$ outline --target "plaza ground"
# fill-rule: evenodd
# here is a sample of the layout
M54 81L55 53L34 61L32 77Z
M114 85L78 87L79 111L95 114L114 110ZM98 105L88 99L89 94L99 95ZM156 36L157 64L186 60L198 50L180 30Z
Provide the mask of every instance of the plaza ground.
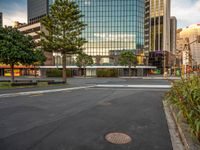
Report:
M168 89L162 88L153 88L153 85L171 85L167 80L152 80L111 78L99 79L94 78L92 79L69 79L69 84L76 86L101 85L152 85L152 88L116 88L94 87L75 90L66 90L58 92L38 94L33 94L21 96L7 97L0 97L0 149L7 150L126 150L130 149L143 150L172 150L172 146L168 129L166 118L163 109L162 101L165 93ZM124 145L117 145L111 144L104 139L105 135L111 132L122 132L128 134L132 139L131 143ZM23 91L30 91L26 89L13 90L11 93ZM9 92L4 90L2 90L0 94L1 95ZM33 91L38 89L30 89ZM60 88L64 87L56 87Z

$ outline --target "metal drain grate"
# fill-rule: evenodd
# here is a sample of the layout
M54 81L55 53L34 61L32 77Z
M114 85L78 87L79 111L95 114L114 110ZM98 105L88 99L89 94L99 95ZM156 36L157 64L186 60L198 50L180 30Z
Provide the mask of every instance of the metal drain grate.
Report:
M105 138L107 141L113 144L127 144L131 142L132 140L130 136L126 134L122 133L110 133L106 135Z
M110 106L112 104L109 102L100 102L99 105L104 106Z

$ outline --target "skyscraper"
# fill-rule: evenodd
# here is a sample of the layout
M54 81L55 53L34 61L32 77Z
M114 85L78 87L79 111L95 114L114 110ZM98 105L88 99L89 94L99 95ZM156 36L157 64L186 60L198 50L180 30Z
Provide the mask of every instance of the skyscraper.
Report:
M176 37L177 25L177 21L176 17L171 17L170 20L170 52L174 54L175 54L176 50Z
M0 13L0 27L4 26L3 25L3 15L1 11Z
M28 10L27 8L28 12L28 22L29 24L32 23L38 22L41 18L47 14L48 14L50 5L52 4L54 0L28 0L27 4Z
M148 51L152 52L157 51L170 51L170 0L145 0L145 50Z
M86 29L83 34L83 38L84 36L88 42L84 45L85 51L89 55L93 56L94 60L98 61L98 63L103 64L108 64L113 63L115 57L119 55L122 50L131 50L136 53L138 51L142 50L144 45L144 0L75 0L78 4L82 13L86 16L82 19L87 25Z

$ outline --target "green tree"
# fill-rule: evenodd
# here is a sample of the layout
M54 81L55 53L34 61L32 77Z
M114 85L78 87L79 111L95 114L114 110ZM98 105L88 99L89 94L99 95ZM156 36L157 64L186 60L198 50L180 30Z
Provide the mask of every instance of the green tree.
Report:
M6 27L4 28L0 27L0 62L11 66L11 70L12 82L14 82L14 65L20 65L18 64L26 65L30 65L34 63L36 59L35 58L34 51L33 51L36 46L31 36L24 36L21 32L14 28L10 27Z
M82 51L82 47L83 45L86 41L85 39L81 37L81 35L86 26L81 19L83 16L76 2L69 0L56 0L54 4L51 6L49 14L41 20L41 22L45 29L40 35L42 36L41 44L44 49L44 50L52 52L57 52L61 53L62 57L63 75L63 81L66 82L66 55L69 54L75 54L80 51Z
M40 49L36 49L34 52L34 60L35 58L33 65L34 65L35 73L35 77L36 75L36 66L43 65L46 60L46 56L45 56L43 51Z
M126 66L128 66L129 70L129 78L131 75L131 67L134 65L136 65L137 59L135 55L134 56L133 51L129 51L126 50L122 51L120 55L120 59L118 60L120 60L120 64Z
M79 68L83 68L84 72L84 76L86 77L86 66L89 66L90 64L90 66L94 63L92 58L93 57L86 54L83 52L81 53L79 53L76 59L76 64Z

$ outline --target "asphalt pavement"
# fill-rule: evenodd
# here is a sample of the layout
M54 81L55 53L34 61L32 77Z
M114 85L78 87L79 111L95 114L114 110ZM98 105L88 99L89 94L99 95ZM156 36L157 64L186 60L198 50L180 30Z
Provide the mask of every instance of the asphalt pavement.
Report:
M0 150L172 150L172 146L168 129L166 118L163 109L162 100L167 89L129 88L94 88L96 87L77 90L72 90L40 94L33 94L21 96L2 98L0 98ZM132 84L169 85L169 82L161 80L156 81L152 80L119 79L107 80L80 80L73 81L80 85L78 86L89 84ZM121 132L128 135L133 139L129 144L119 145L112 144L105 140L105 135L111 132Z

